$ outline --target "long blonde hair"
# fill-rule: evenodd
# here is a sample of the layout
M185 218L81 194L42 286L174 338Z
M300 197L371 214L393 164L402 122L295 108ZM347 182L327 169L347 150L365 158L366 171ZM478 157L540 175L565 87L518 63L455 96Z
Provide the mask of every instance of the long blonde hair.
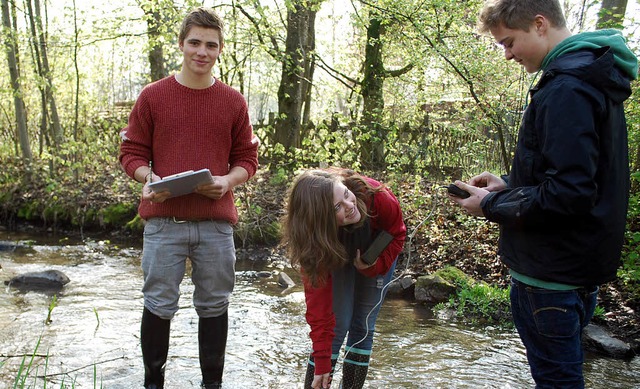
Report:
M323 284L330 272L350 262L353 258L348 258L345 248L339 239L339 229L336 219L333 195L335 183L342 183L355 194L358 209L363 216L358 224L359 226L368 217L367 206L375 192L379 191L382 187L374 188L361 176L349 169L330 168L322 170L308 170L299 175L288 190L286 212L281 221L282 229L281 245L286 248L287 254L293 267L299 268L315 287Z

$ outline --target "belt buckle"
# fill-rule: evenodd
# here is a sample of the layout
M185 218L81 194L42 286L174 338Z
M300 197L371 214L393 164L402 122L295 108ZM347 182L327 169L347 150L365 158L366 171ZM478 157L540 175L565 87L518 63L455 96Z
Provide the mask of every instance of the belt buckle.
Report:
M175 217L172 217L173 222L177 224L183 224L188 222L188 220L182 220L178 219L174 216Z

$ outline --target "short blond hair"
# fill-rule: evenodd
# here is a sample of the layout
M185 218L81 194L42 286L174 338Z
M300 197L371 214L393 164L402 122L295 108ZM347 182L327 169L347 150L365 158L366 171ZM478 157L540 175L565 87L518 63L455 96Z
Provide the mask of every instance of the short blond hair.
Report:
M197 7L188 13L182 23L178 38L179 43L182 44L189 33L192 27L200 27L213 29L219 31L220 43L222 45L224 41L224 25L223 21L217 13L212 8L204 7Z
M567 24L560 4L558 0L488 0L485 4L479 15L478 29L485 34L491 29L502 25L507 28L528 31L537 14L545 16L553 27L558 28L564 28Z

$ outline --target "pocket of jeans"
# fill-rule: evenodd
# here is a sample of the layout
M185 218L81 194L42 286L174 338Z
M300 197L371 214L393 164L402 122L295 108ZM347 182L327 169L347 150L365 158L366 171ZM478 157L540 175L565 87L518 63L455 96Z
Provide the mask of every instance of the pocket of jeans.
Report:
M151 236L158 233L162 231L167 223L168 218L152 218L147 221L144 227L144 232L142 233L146 236Z
M221 234L228 235L232 235L233 233L233 226L229 223L225 221L221 221L217 220L218 221L213 221L213 226L216 231L217 232Z
M527 287L526 291L532 314L538 332L541 336L562 338L574 336L580 330L580 319L577 308L579 301L576 291L558 291Z

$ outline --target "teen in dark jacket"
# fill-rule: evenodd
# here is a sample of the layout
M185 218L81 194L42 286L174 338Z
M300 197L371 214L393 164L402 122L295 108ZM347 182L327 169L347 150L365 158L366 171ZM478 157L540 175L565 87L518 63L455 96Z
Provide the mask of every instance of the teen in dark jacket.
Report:
M614 30L603 30L572 35L567 26L558 0L490 0L480 14L481 30L489 32L504 49L506 59L518 62L530 73L542 71L540 82L530 91L531 101L524 114L510 176L504 180L487 172L472 178L467 185L457 180L455 184L471 193L469 199L453 198L470 213L501 224L499 252L511 275L511 308L514 322L525 347L532 375L537 388L583 388L581 335L592 316L596 305L598 285L615 278L620 259L628 204L629 178L627 134L623 103L631 94L630 81L637 77L637 58L629 49L620 33Z
M516 153L506 190L489 193L482 203L483 213L487 219L501 224L500 251L506 265L513 271L542 280L580 286L598 285L615 279L623 241L629 193L630 177L627 147L627 132L623 102L630 94L629 76L615 66L614 48L605 46L597 49L586 48L560 56L548 66L538 84L531 91L531 101L523 119ZM593 41L594 35L605 38L606 30L591 34L575 35L586 43Z

